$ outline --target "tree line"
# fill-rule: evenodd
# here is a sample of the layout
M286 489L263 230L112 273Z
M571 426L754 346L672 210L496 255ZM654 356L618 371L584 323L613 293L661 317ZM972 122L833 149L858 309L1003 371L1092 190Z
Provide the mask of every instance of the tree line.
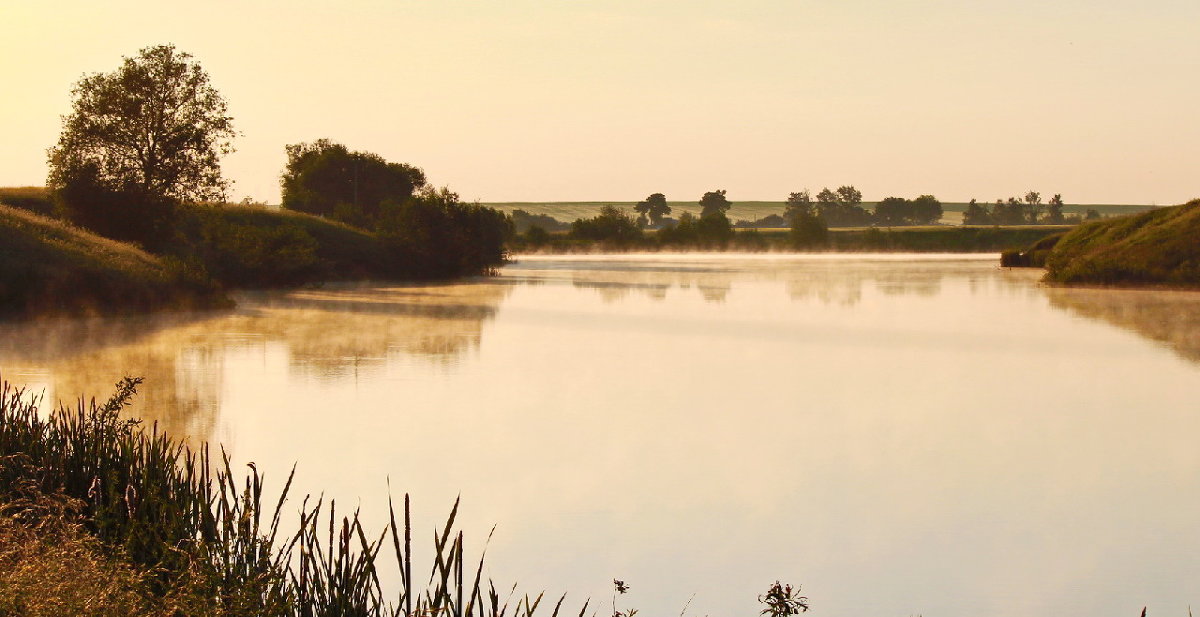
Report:
M212 277L239 284L262 285L295 283L297 277L317 276L316 269L305 273L296 264L316 263L327 246L294 217L232 216L224 204L230 183L221 176L220 159L231 152L236 131L226 103L198 62L169 44L144 48L112 72L87 75L72 89L72 112L65 117L57 144L49 150L48 186L59 217L106 237L138 244L150 252L169 257L198 277ZM286 146L287 162L281 178L283 209L323 217L365 230L367 234L340 235L379 245L372 253L369 275L414 278L442 278L482 272L503 263L512 221L500 211L462 202L456 193L429 184L422 170L409 164L390 162L373 153L353 151L326 138Z
M1063 211L1064 204L1060 194L1055 194L1043 205L1040 192L1028 191L1023 198L1011 197L1004 199L998 199L991 205L978 203L976 199L971 199L963 216L963 225L1032 225L1043 224L1056 225L1077 224L1085 220L1094 220L1102 218L1096 209L1088 209L1084 215L1065 215Z

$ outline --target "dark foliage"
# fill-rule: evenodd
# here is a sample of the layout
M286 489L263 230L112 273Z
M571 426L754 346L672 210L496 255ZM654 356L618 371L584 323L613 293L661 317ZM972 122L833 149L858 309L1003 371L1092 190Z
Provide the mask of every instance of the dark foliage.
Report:
M168 238L175 206L180 202L221 200L227 185L220 175L219 158L232 151L231 140L235 133L223 98L211 87L207 74L190 56L167 44L142 49L137 57L125 59L121 67L112 73L87 75L73 88L71 113L63 118L63 128L56 146L49 151L50 172L47 184L54 193L62 214L74 222L109 237L138 242L149 248L160 246L161 238Z
M814 213L797 213L792 217L789 238L793 247L799 249L811 249L825 247L829 242L829 232L823 220Z
M391 277L419 279L431 279L483 274L503 264L507 258L506 241L514 235L511 220L500 211L475 204L462 204L455 193L443 189L429 190L397 203L383 203L377 232L386 256L385 268Z
M288 159L282 179L282 204L284 208L333 218L356 226L372 228L382 215L382 207L385 202L400 202L413 196L414 192L426 185L424 173L418 168L405 164L388 162L378 155L367 152L351 151L345 146L323 138L311 143L292 144L286 147Z
M572 223L569 234L572 239L603 243L618 246L627 246L640 242L643 237L641 230L632 216L615 206L604 206L597 216L587 219L578 219Z
M722 189L721 190L711 191L704 194L699 202L701 209L700 218L717 214L725 215L732 206L732 204L726 197L726 191Z
M533 214L521 209L514 209L511 214L514 229L516 233L524 233L532 227L536 226L547 232L566 231L570 229L570 224L559 221L548 215L542 214Z
M634 206L634 210L639 213L639 220L644 216L648 225L654 227L660 227L663 223L663 219L672 212L672 208L668 205L664 194L660 193L655 193L648 196L645 200L638 203Z

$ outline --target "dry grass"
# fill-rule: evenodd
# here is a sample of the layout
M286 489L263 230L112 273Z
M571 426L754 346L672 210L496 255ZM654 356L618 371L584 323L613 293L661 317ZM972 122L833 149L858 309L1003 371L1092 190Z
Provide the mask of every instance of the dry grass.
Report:
M43 497L37 504L8 505L0 519L0 615L39 617L57 617L66 615L124 617L130 615L165 616L173 613L166 608L168 603L150 593L143 574L121 557L107 555L99 541L69 516L69 508ZM31 507L42 511L30 512Z

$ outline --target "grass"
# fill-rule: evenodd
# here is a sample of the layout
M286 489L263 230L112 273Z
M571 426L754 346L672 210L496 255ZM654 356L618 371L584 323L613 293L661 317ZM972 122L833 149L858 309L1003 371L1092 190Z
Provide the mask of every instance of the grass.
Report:
M296 285L309 282L387 278L385 251L377 237L367 231L324 218L292 211L249 205L225 205L218 207L183 207L177 229L177 241L166 250L202 274L234 287L266 287Z
M1200 199L1181 205L1121 218L1084 224L1065 234L1045 257L1046 280L1053 282L1110 285L1164 285L1200 288Z
M466 564L463 533L454 528L458 503L435 538L433 563L421 569L413 563L410 499L406 494L401 513L391 508L388 526L376 533L367 532L356 513L339 513L332 501L304 498L294 528L285 518L291 475L276 499L266 499L263 478L252 465L240 482L226 455L211 461L206 445L194 450L157 431L121 417L140 380L125 379L106 403L84 402L43 415L34 399L5 383L0 388L0 564L20 564L19 568L0 568L0 614L179 614L311 616L342 615L382 616L527 617L539 610L542 597L502 595L482 575L484 561ZM389 560L399 572L400 588L394 597L384 593L380 572ZM556 617L564 604L561 597L549 615ZM417 570L432 573L423 585ZM88 602L86 611L71 610L81 602Z
M53 216L55 207L45 187L31 187L0 187L0 203L30 211L46 216Z
M0 285L0 313L13 315L90 314L138 311L164 308L187 309L221 306L225 298L204 280L189 275L171 261L152 255L133 246L104 238L30 211L0 205Z

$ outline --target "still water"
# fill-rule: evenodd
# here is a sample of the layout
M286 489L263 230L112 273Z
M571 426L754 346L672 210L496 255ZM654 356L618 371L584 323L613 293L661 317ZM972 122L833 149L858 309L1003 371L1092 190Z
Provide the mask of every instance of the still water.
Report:
M333 287L240 295L238 309L219 313L0 325L0 369L5 379L67 402L84 393L102 398L125 373L147 378L133 413L194 439L222 442L238 463L254 461L276 488L296 462L299 490L335 497L343 508L361 506L378 525L388 492L413 494L419 528L432 529L461 493L467 542L478 549L495 524L487 561L498 588L569 593L565 605L578 607L588 595L608 612L613 577L631 585L616 607L648 615L757 615L756 599L775 579L802 585L816 616L1111 615L1182 615L1200 601L1200 293L1057 289L1037 284L1037 272L1000 270L994 256L654 256L524 257L494 277L446 285Z

